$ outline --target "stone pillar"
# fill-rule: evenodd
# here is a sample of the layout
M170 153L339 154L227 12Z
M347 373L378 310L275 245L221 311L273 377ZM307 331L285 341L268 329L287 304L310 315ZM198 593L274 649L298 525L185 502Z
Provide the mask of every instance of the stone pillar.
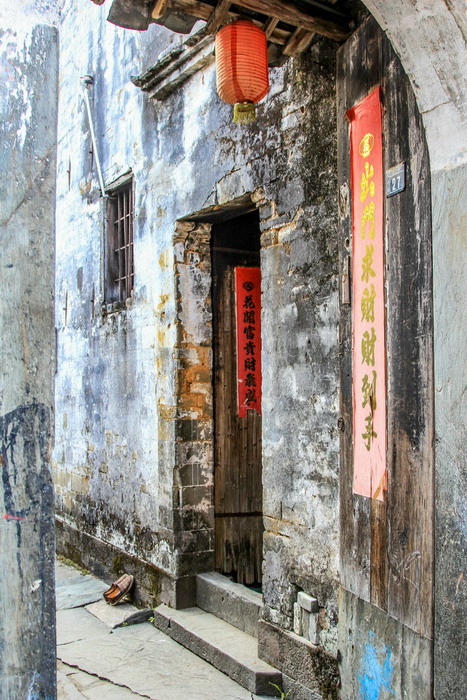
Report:
M20 1L2 9L2 33L0 39L0 120L3 151L0 166L0 243L2 251L0 270L0 322L2 330L0 349L0 462L2 478L0 489L0 566L2 583L0 597L0 697L5 700L34 699L48 700L56 697L53 488L50 467L50 454L53 426L53 388L55 345L53 310L55 164L58 44L54 3Z
M193 598L195 591L193 573L214 569L213 451L212 338L210 224L190 222L177 222L174 239L177 322L177 339L174 351L176 408L175 421L174 519L177 560L178 589L185 592L177 596L176 607L186 607Z

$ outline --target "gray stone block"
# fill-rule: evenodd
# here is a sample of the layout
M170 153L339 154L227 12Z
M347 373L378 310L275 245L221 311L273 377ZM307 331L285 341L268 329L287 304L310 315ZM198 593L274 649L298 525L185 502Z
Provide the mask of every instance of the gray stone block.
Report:
M281 686L282 678L280 671L258 658L256 639L222 620L198 608L182 610L173 610L162 604L154 612L154 625L170 637L224 673L251 692L270 696L274 695L272 683Z
M257 637L257 623L261 615L263 605L262 598L260 594L232 581L226 577L216 572L209 572L196 576L196 600L198 607L218 617L248 634Z
M322 700L323 695L308 688L292 678L284 674L283 673L282 689L290 700Z
M310 619L311 615L307 610L301 609L302 625L302 636L310 642L308 634L309 636Z
M320 641L319 636L320 629L318 615L317 613L310 613L309 615L308 634L308 638L311 643L315 645L319 645Z
M294 633L298 635L302 635L302 609L298 603L294 603Z
M317 599L307 594L300 590L297 597L297 601L301 608L302 608L310 613L314 613L318 612L318 603Z
M108 586L91 575L81 575L76 572L76 577L67 586L57 587L56 599L57 609L62 610L75 608L95 602L101 599L104 592Z
M114 606L108 604L105 600L101 600L85 606L85 610L90 613L113 629L123 626L138 624L148 621L154 615L154 610L150 608L139 610L134 606L129 603L125 603Z
M132 602L138 606L151 608L160 602L177 605L175 583L176 579L147 561L141 560L110 544L72 527L57 517L56 526L57 553L87 569L94 575L107 582L107 587L117 578L124 573L133 574L135 582L131 592ZM99 595L94 600L99 599L106 587L105 584ZM81 604L92 603L91 599Z
M323 695L322 690L325 687L327 700L337 700L337 690L339 686L339 670L336 658L290 631L287 631L260 619L258 626L258 656L265 661L279 669L291 679L296 681L310 691L317 693L319 697Z

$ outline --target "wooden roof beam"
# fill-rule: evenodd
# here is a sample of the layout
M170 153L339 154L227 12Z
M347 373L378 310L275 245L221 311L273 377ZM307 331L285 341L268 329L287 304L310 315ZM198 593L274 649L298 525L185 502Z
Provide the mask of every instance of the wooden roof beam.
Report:
M170 3L170 0L156 0L153 9L151 13L151 18L158 19L163 16L167 9Z
M229 0L220 0L215 8L212 12L207 22L205 29L206 33L208 34L216 32L222 24L226 23L228 19L230 7L233 1Z
M346 39L349 34L347 29L331 21L312 17L285 0L235 0L233 4L265 15L278 21L283 21L294 26L299 26L307 30L338 41ZM198 0L176 0L177 9L207 22L213 13L212 6ZM237 18L239 13L228 12L224 21ZM282 40L275 41L274 37L277 30L271 35L270 41L282 44L286 42ZM282 38L289 33L280 30Z
M258 12L267 16L276 18L290 24L294 25L337 41L345 40L349 34L348 30L340 25L334 22L312 16L285 0L235 0L235 4L253 11Z
M279 21L277 18L272 18L271 16L265 23L263 27L263 31L265 32L266 36L269 40L273 33Z
M208 22L213 13L212 6L198 0L178 0L177 5L179 9L187 14L198 18ZM271 22L272 33L268 36L268 40L273 43L280 45L286 45L291 32L277 28L278 19L270 18ZM229 11L226 16L224 21L238 19L240 16L238 12ZM257 26L264 28L267 24L267 22L263 25L260 21L252 20Z
M185 13L203 20L207 22L213 12L213 7L204 2L202 2L199 0L177 0L177 9Z
M284 55L291 57L304 52L308 49L315 34L298 26L297 28L291 35L283 50Z

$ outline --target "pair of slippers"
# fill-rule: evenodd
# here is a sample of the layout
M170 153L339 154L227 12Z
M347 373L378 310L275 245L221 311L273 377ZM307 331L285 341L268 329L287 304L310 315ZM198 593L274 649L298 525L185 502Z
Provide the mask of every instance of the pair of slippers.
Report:
M112 605L116 605L117 603L122 602L122 599L126 598L133 585L134 577L131 575L124 574L111 585L109 589L105 591L103 595L106 602Z

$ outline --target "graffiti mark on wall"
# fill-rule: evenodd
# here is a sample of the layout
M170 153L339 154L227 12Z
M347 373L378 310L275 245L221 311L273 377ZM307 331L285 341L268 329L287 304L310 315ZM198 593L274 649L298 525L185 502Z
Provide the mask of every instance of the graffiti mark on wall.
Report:
M379 700L381 691L385 690L394 697L399 697L392 687L392 681L394 670L394 663L392 659L392 651L390 645L385 645L380 641L375 633L369 632L368 637L368 641L365 646L357 678L359 685L360 698L364 700Z
M23 406L19 406L13 411L0 418L0 504L4 507L3 520L18 523L34 519L29 517L43 504L54 502L49 467L49 448L51 428L50 408L36 402Z
M394 581L399 584L404 580L411 584L419 593L420 589L421 565L421 552L415 551L410 553L399 562L390 555L389 556L392 568L391 574Z

